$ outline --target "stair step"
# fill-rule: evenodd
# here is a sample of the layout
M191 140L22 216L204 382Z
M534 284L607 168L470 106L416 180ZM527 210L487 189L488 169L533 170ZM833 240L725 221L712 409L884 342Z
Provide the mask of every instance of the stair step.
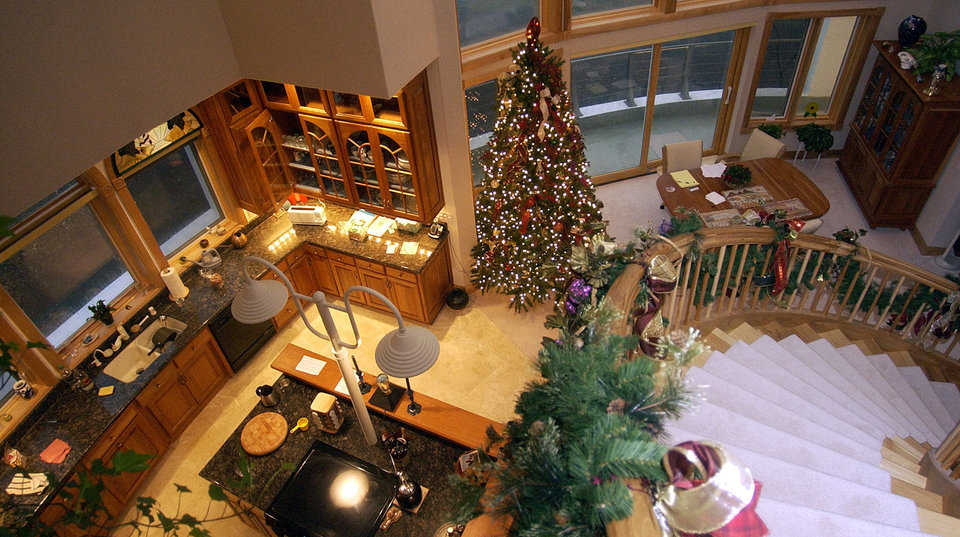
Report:
M849 345L836 350L838 354L847 361L848 365L855 369L866 382L858 386L863 391L876 403L886 410L903 428L904 432L898 436L904 436L921 432L916 424L920 419L890 385L880 371L873 365L860 348L853 345Z
M762 336L764 334L746 322L741 324L727 333L733 338L751 343Z
M722 353L714 353L703 367L706 371L761 398L834 432L874 451L877 445L876 438L847 423L835 414L823 409L815 403L790 391L774 380L766 378L756 366L748 367ZM741 341L727 352L731 355L736 354L752 364L759 364L765 358ZM801 381L791 378L795 383Z
M834 451L845 454L869 464L880 465L881 456L875 444L859 442L807 419L800 415L771 401L762 398L738 386L699 368L691 368L685 377L692 383L701 385L701 391L710 403L765 424L788 434L805 438Z
M696 431L699 435L716 440L724 445L737 446L850 481L881 490L889 490L890 476L882 467L882 463L873 465L829 449L810 440L789 434L747 417L704 401L697 409L689 411L670 426L687 431Z
M937 512L942 512L944 505L944 498L940 495L902 480L894 478L891 483L891 492L910 499L919 507L931 510Z
M823 385L822 389L826 390L828 386L832 388L830 395L836 397L840 397L864 419L883 431L885 437L897 429L886 417L883 411L870 401L831 365L828 361L814 346L819 344L821 348L833 348L824 340L818 340L805 345L799 339L787 338L781 344L807 368L819 376Z
M944 406L948 411L954 422L960 422L960 390L955 384L946 382L931 382L931 387L941 400Z
M928 379L921 368L917 367L898 368L905 379L915 390L936 420L937 424L940 429L938 439L941 440L954 428L955 423L950 417L949 413L943 405L939 398L933 390Z
M922 443L916 439L908 436L902 439L911 445L916 449L923 452L925 455L930 449Z
M916 366L917 364L914 360L912 354L908 351L899 350L901 351L889 351L884 354L887 354L897 367L905 367Z
M918 461L913 458L912 454L906 452L900 448L889 438L883 440L881 453L884 460L891 462L911 471L919 474L921 471L921 466Z
M834 329L826 331L820 333L820 338L830 343L833 347L837 348L851 344L851 342L841 330L837 329Z
M908 468L886 459L884 459L880 466L890 474L891 478L896 478L921 488L925 488L927 483L927 478L917 472L912 468Z
M918 440L925 441L936 437L934 426L936 420L927 408L923 401L912 387L901 374L900 370L886 353L869 357L873 364L884 376L888 382L921 420L913 425L922 433L913 433Z
M835 373L830 380L834 385L848 393L865 408L880 419L880 421L888 426L887 431L902 435L910 434L906 423L898 420L889 406L884 404L880 395L859 372L849 364L827 340L823 339L810 343L809 347L814 350Z
M889 438L896 446L912 460L918 463L922 460L926 452L923 448L919 446L919 443L915 444L904 437L894 437Z
M746 364L767 378L788 389L856 428L875 438L878 445L887 434L874 424L871 416L857 405L845 394L827 382L784 347L786 340L778 343L768 337L759 339L750 346L760 357L751 364ZM804 345L798 337L791 336L796 343Z
M808 343L816 340L820 338L819 334L813 328L806 324L801 324L793 327L794 331L793 333L803 341Z
M749 468L754 478L763 483L762 501L773 499L810 508L911 530L919 530L915 504L909 499L891 493L887 490L876 489L855 483L782 460L764 455L743 447L727 446L733 457ZM695 433L671 429L671 437L684 440L696 438Z
M885 351L873 340L868 340L862 339L860 340L852 341L852 343L858 347L863 353L865 355L881 354Z
M761 491L761 497L756 510L769 529L772 537L920 537L928 534L917 531L912 531L844 516L770 499L764 499Z
M942 537L960 537L960 519L944 514L920 507L918 511L919 522L921 527L924 532Z
M724 352L730 348L737 340L728 335L729 334L718 328L716 328L707 335L704 338L705 343L710 346L713 350Z

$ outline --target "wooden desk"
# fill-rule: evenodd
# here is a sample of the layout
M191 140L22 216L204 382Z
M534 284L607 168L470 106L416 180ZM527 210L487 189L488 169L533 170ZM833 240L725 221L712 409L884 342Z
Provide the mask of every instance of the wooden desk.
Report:
M762 185L776 201L798 198L813 213L808 219L819 218L829 210L830 204L828 200L816 185L803 173L786 160L773 158L766 158L735 163L745 166L752 171L752 180L749 186ZM719 178L705 178L700 168L689 170L699 184L699 189L692 192L688 189L680 188L669 174L660 175L655 183L665 206L672 215L676 215L679 208L692 209L702 213L734 208L728 201L715 206L705 199L705 195L712 191L721 192L728 189ZM673 187L676 191L666 192L667 185Z
M376 391L375 387L363 396L369 410L389 416L394 419L469 448L482 448L487 442L486 429L491 426L501 434L504 429L504 424L488 419L417 392L415 392L415 400L422 405L422 413L412 417L406 410L408 398L404 398L392 413L370 404L369 400ZM349 395L341 394L334 389L341 379L340 370L335 360L292 344L287 344L272 363L271 367L316 388L344 399L349 399ZM328 362L318 375L311 375L295 370L303 355ZM365 380L375 386L377 381L374 376L364 373Z

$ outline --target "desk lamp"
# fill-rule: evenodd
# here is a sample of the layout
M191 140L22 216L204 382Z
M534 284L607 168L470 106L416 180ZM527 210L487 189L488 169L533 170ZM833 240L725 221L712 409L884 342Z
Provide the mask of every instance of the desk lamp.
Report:
M338 364L366 440L369 445L375 445L378 441L357 381L357 377L349 362L349 349L356 349L361 342L356 321L350 303L350 294L359 291L369 293L380 300L390 308L398 322L398 329L391 331L382 338L376 349L377 362L398 366L392 371L415 371L423 364L428 364L410 377L423 372L435 362L439 353L439 344L433 333L419 326L407 326L395 305L384 295L373 289L361 286L350 287L344 293L343 306L327 302L325 294L318 291L309 296L297 293L290 281L276 266L261 258L254 256L246 256L243 261L244 284L232 302L231 311L234 318L243 324L256 324L269 320L282 310L291 295L301 319L309 331L315 335L331 342L333 354ZM330 312L331 308L346 313L352 326L355 342L351 344L342 340ZM247 270L250 261L263 265L278 276L279 281L270 279L256 280ZM302 302L316 304L325 333L319 331L310 324L303 309Z

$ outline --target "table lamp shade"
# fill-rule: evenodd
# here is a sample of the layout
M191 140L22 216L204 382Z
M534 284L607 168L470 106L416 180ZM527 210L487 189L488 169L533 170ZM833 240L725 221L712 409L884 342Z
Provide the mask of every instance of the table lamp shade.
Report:
M376 362L382 371L394 377L412 377L420 374L429 369L437 360L439 353L439 343L435 335L428 330L418 326L407 325L403 328L391 331L382 338L378 344L375 353Z
M255 324L267 321L279 313L286 304L288 297L288 291L285 285L279 281L273 280L249 280L241 289L234 298L231 307L231 313L236 320L245 324Z

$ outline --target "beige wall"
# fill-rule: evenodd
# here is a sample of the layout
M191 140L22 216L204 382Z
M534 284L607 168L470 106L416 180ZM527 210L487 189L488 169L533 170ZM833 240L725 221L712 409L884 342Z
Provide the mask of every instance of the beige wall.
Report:
M0 137L0 158L3 168L0 214L15 214L50 193L134 137L219 90L239 77L239 70L233 56L231 44L215 0L166 0L162 2L61 1L57 2L5 2L0 11L0 47L3 51L0 97L4 122Z

